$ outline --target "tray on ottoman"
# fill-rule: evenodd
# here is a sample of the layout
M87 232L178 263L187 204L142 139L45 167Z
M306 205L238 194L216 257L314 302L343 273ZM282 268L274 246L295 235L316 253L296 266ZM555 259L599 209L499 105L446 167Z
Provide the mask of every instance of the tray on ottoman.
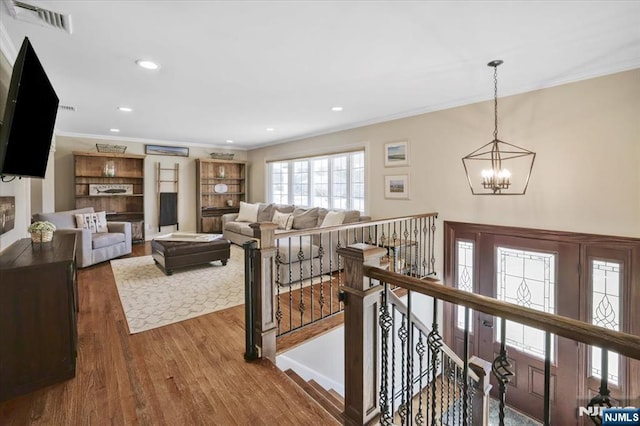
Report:
M230 241L224 239L220 236L213 236L209 234L198 234L174 233L175 237L167 236L159 237L151 241L152 255L155 262L163 270L166 275L171 275L174 269L190 266L205 264L217 260L221 261L222 265L226 265L230 255Z

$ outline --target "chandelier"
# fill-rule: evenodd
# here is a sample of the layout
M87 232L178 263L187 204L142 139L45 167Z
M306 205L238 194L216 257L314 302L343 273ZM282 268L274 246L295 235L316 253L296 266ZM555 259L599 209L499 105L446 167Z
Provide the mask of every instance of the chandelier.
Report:
M493 60L486 65L494 68L494 125L493 140L462 158L463 163L472 194L477 195L521 195L526 192L536 153L498 139L498 109L497 86L497 67L502 64L503 60Z

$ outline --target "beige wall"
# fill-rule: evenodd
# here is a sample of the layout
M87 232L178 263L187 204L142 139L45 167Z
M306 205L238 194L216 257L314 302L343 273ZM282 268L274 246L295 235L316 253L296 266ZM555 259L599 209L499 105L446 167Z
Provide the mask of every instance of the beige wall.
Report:
M461 158L492 139L493 125L493 102L489 101L311 138L285 144L249 151L248 158L252 165L251 182L251 200L256 201L265 200L265 161L333 151L346 146L365 146L367 151L369 214L375 218L391 217L422 212L438 211L440 221L461 221L591 233L640 237L640 69L499 99L499 139L536 151L537 155L528 190L524 196L472 196L466 180ZM410 167L383 167L384 143L403 139L410 140ZM411 182L410 200L385 200L383 188L384 175L409 173Z
M164 168L173 168L175 163L179 163L178 213L179 217L180 231L191 232L196 232L196 213L195 158L210 158L209 153L214 151L235 152L235 159L246 160L246 152L196 147L190 147L189 157L148 155L145 160L145 222L147 226L146 239L151 239L153 235L158 234L157 183L156 175L158 162ZM144 154L146 144L138 142L130 141L57 136L55 157L56 167L55 183L56 191L55 211L72 209L75 207L73 178L74 174L73 151L90 152L96 152L96 143L107 143L127 146L126 154ZM172 232L176 227L167 226L162 228L162 233ZM163 186L162 191L171 191L171 187Z

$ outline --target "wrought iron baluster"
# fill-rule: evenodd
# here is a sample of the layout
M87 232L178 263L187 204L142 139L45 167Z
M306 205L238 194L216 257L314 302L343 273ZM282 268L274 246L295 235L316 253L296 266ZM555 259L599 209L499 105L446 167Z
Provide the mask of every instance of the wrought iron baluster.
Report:
M454 424L461 424L461 417L462 413L461 412L460 397L458 389L459 389L459 385L458 380L460 375L457 363L454 367L454 373L455 371L454 380Z
M389 331L393 324L389 311L388 299L389 285L385 281L381 298L380 315L379 321L382 332L381 346L382 346L381 360L382 374L380 391L381 425L393 425L393 412L389 410L389 391L388 384L389 380L388 355L388 349Z
M445 392L446 390L447 406L449 408L449 382L447 369L449 368L449 358L445 358L444 353L440 348L440 354L442 361L442 370L440 373L440 412L439 423L441 423L444 419L444 410ZM435 417L436 413L434 411L433 416ZM449 412L447 408L447 415Z
M551 359L551 334L547 331L545 331L545 354L544 387L544 400L543 421L546 426L550 426L550 420L551 416L550 409L550 381Z
M332 252L329 257L329 273L330 277L329 286L329 315L333 314L333 304L334 294L333 279L334 281L333 257L338 255L334 252ZM332 250L333 244L333 232L329 232L329 249ZM341 272L338 270L338 275Z
M492 366L492 371L499 383L499 425L504 426L506 390L506 386L513 374L510 369L511 365L508 360L506 346L506 319L501 318L500 354L494 359Z
M320 274L320 290L319 298L320 314L320 318L324 318L324 312L325 298L324 294L323 265L324 251L324 247L322 243L323 238L323 234L320 234L319 238L320 238L318 250L318 254Z
M411 267L412 275L419 278L420 277L419 270L419 247L420 249L419 240L419 234L417 222L417 219L413 219L412 222L413 233L414 243L412 243L413 251L414 251L413 255L413 259Z
M417 425L424 425L423 402L423 362L425 350L425 345L423 341L423 332L420 330L418 330L419 336L418 342L416 346L416 352L418 356L419 370L418 377L419 389L418 406L418 410L415 416L415 421Z
M289 294L289 331L293 330L293 290L292 269L292 265L291 258L292 254L291 239L289 239L288 246L288 274L289 278L288 282Z
M297 257L299 265L299 282L300 298L299 302L298 309L300 313L300 327L304 325L304 315L306 307L305 307L303 287L303 279L302 279L304 275L303 270L303 265L305 257L303 250L303 239L301 235L299 238L299 250L297 254Z
M610 395L610 391L608 388L608 350L604 349L601 349L601 380L598 394L591 399L587 406L590 407L598 407L611 408L612 406ZM597 416L592 416L591 419L597 425L601 425L603 421L599 413Z
M407 419L410 421L413 417L413 377L414 373L413 356L413 330L411 316L412 318L412 291L407 291L407 315L409 323L406 346L407 344L407 390L406 388L407 396Z
M437 216L433 217L429 217L432 224L431 227L431 235L430 233L431 246L430 250L431 254L431 271L430 271L432 275L435 275L435 250L434 246L435 242L435 233L436 229L435 220Z
M462 412L463 420L463 425L465 426L469 423L468 410L469 383L468 379L469 365L469 331L468 327L469 321L469 308L465 306L464 313L464 321L465 326L464 331L463 354L463 370L462 374L463 386Z
M408 334L406 324L406 316L403 312L401 326L398 331L398 335L400 339L401 345L401 386L400 391L401 397L399 409L399 413L402 425L406 424L407 414L407 405L405 387L405 380L406 374L405 365L406 365L405 361L406 343L408 339Z
M309 273L309 281L310 303L311 310L310 315L310 323L314 322L314 284L313 261L313 235L309 235L309 268L310 272ZM301 275L301 286L303 282Z
M338 289L339 289L342 283L342 273L343 273L341 265L341 256L337 254L337 269ZM337 236L338 240L336 244L336 253L342 246L340 239L340 232L338 229L337 234ZM341 311L343 308L343 303L342 301L338 301L338 306L337 311Z
M431 402L432 420L431 425L436 426L435 418L436 406L436 391L437 369L439 360L438 355L440 352L443 345L441 337L438 330L438 300L434 298L433 301L433 306L432 329L428 336L428 342L431 354L432 354L431 364L432 384L432 395Z
M279 335L281 332L281 324L283 315L281 307L281 303L280 290L281 284L280 267L282 264L282 259L280 251L280 242L278 239L276 244L277 244L275 260L276 270L276 294L277 304L275 316L277 321L277 334Z
M396 341L395 336L392 340L392 345L391 378L391 412L393 416L395 412L395 398L396 394L395 389L395 380L396 374L395 376L396 346ZM395 305L392 308L392 329L395 335L396 325L396 310Z

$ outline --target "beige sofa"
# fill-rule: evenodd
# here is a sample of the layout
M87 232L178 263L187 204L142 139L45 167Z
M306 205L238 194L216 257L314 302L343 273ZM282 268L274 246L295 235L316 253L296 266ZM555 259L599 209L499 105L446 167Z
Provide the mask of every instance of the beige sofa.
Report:
M354 242L361 242L362 238L357 232L337 231L332 231L319 234L276 239L278 250L280 266L276 272L276 279L282 285L293 284L302 280L339 270L338 259L336 252L338 245L343 247ZM292 205L280 205L260 203L258 209L257 222L271 222L276 211L293 214L292 231L320 228L330 210L322 208L297 208ZM253 238L253 231L249 226L251 222L237 222L238 213L222 215L223 237L239 245ZM347 224L370 221L371 217L362 215L358 210L345 210L342 224ZM291 231L276 229L276 236ZM320 247L322 247L322 263L320 259Z

